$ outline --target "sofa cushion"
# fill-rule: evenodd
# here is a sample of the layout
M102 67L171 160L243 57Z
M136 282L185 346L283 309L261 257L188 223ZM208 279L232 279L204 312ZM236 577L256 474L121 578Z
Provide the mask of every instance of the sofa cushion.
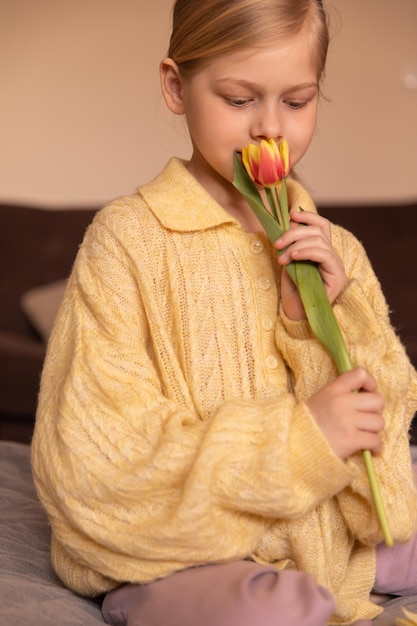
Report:
M66 287L66 280L60 280L42 286L36 287L25 292L21 299L21 305L24 312L31 324L43 340L47 342L51 333L57 312L60 306Z
M16 333L0 331L0 415L4 413L13 415L34 416L36 408L39 385L45 350L43 344L35 339Z

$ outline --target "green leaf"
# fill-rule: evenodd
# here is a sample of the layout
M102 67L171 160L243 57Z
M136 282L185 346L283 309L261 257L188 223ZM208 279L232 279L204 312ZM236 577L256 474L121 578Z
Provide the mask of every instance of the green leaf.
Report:
M326 349L334 361L339 374L346 372L352 369L352 363L346 345L327 295L318 267L315 263L307 261L297 261L294 265L295 267L296 283L303 303L307 318L313 333Z

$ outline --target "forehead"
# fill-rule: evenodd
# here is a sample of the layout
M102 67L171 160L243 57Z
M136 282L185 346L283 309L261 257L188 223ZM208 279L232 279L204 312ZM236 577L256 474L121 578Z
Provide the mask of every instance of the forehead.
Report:
M212 59L202 70L207 79L215 81L241 81L273 83L288 82L307 83L318 82L318 63L315 51L308 38L299 33L279 42L272 42L264 45L222 54Z

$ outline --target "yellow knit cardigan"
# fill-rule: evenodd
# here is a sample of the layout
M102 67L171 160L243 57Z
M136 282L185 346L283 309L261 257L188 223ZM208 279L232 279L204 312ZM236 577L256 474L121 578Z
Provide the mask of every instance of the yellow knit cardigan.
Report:
M52 526L52 556L54 568L66 585L84 595L100 594L126 581L147 582L194 565L246 558L310 572L336 596L337 609L332 623L350 623L353 619L374 617L381 610L368 600L375 576L375 546L382 538L373 509L361 453L344 462L333 453L303 401L337 374L328 356L309 331L307 323L290 321L280 309L279 271L274 250L263 233L249 234L205 192L179 159L172 159L156 180L140 189L135 195L115 201L98 213L80 248L48 348L42 379L32 456L35 484ZM387 307L378 282L359 241L336 225L333 229L333 243L344 262L350 283L333 307L355 363L366 366L374 375L386 403L383 453L374 460L394 540L409 539L417 524L417 504L408 445L408 427L417 405L417 378L389 321ZM290 186L291 203L316 210L304 188L293 182Z

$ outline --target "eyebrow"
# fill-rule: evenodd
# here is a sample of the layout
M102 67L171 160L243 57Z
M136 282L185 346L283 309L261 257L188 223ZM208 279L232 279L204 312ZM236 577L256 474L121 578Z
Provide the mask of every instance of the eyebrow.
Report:
M226 83L233 83L234 85L248 88L253 89L259 89L259 85L250 81L243 79L239 79L231 77L226 77L224 78L218 79L214 82L217 84ZM307 82L292 86L285 90L286 92L301 91L301 90L314 87L316 89L318 89L318 83L315 81L311 82Z

